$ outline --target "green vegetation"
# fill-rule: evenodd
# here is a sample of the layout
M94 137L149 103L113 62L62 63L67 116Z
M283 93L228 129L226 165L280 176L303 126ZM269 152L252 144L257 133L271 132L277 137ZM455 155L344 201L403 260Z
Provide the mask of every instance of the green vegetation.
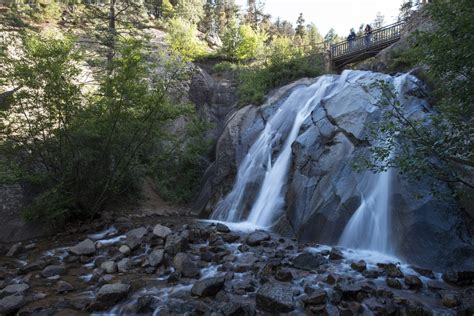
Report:
M474 70L474 43L471 39L474 32L474 8L471 1L461 0L457 1L436 1L426 7L426 12L437 25L436 32L419 32L414 34L412 39L415 46L406 52L399 52L397 62L407 65L427 65L426 76L430 82L436 83L434 109L426 119L420 120L409 119L401 110L397 102L392 88L383 83L378 84L384 96L382 103L390 109L382 122L376 126L374 137L381 144L372 148L375 160L367 164L374 170L383 170L393 165L408 176L419 179L427 175L450 184L459 193L472 194L474 187L474 130L473 126L474 98L473 74ZM388 154L396 147L401 149L393 156ZM386 137L386 135L398 135L395 137Z
M178 117L193 112L188 105L176 103L167 93L173 83L169 75L157 76L149 71L154 68L146 59L147 55L140 40L123 39L115 52L107 75L101 76L97 88L86 94L84 84L77 83L83 57L71 38L60 39L35 35L24 36L20 54L13 54L4 49L1 59L3 77L1 85L17 89L0 113L2 117L0 157L14 166L15 174L9 176L30 184L36 193L32 204L27 213L29 219L49 220L56 223L77 218L93 218L109 202L117 198L132 198L136 195L145 176L159 174L165 178L174 177L174 170L169 170L169 163L151 163L153 157L163 156L167 146L173 140L166 128L167 124ZM196 156L204 150L197 141L181 145L174 157L179 165L186 163L193 179L199 176L199 163ZM196 185L187 179L187 182L177 181L185 193L177 193L181 200L186 200ZM196 137L200 137L201 130L194 130ZM173 183L162 185L170 190ZM175 65L173 74L178 73Z
M197 37L197 29L195 25L181 18L172 18L168 23L167 31L168 29L167 39L166 39L172 51L181 55L185 59L183 60L191 61L197 58L206 56L207 50L207 45L201 41Z

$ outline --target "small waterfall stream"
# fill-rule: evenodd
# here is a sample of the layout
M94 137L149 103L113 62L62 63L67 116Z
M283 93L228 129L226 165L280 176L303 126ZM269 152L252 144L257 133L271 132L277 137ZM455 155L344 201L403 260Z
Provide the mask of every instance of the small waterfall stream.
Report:
M372 250L387 254L393 254L392 246L390 241L391 221L390 185L392 169L382 173L368 176L368 184L362 194L362 202L347 224L338 243L344 247Z

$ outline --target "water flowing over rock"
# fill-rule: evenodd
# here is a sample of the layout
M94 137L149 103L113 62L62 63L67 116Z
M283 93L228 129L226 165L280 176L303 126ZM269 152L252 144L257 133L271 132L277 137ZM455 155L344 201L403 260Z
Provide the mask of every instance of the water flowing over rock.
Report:
M215 161L206 174L201 194L198 199L201 215L228 222L239 222L243 225L290 231L301 241L312 241L355 248L368 249L399 256L415 264L430 267L474 267L474 248L460 209L454 200L434 198L426 181L411 182L394 170L379 174L355 171L353 165L358 156L366 157L370 154L369 125L379 120L384 110L379 104L381 91L374 84L381 79L396 91L403 111L412 119L426 116L432 106L416 92L424 89L423 83L411 75L401 74L393 76L365 71L344 71L342 75L328 75L312 80L304 79L273 92L262 106L245 106L230 117L217 143ZM438 189L447 192L448 188L443 183L437 183Z

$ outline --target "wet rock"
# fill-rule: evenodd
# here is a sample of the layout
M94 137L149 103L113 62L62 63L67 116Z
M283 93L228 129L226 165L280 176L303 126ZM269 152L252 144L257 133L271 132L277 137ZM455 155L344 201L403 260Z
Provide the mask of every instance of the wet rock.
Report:
M298 269L307 270L316 270L321 265L327 263L327 259L323 256L318 254L312 253L303 253L294 258L292 262L294 267Z
M341 294L341 298L344 300L348 300L355 301L359 300L365 296L365 292L361 285L357 284L346 284L342 285L337 285L337 289Z
M333 285L337 282L338 278L336 275L332 274L328 274L325 280L326 283L329 284Z
M342 302L338 307L340 316L344 316L361 315L362 309L362 305L356 302L352 301L350 302Z
M387 315L387 312L382 302L377 301L377 299L372 297L364 301L364 304L376 315Z
M196 281L193 286L191 290L192 294L197 296L204 297L214 296L223 288L225 280L224 277L211 277L202 280Z
M340 260L344 258L342 251L339 248L333 247L329 255L329 259L332 260Z
M128 258L123 258L117 263L117 267L118 271L123 273L127 272L131 269L132 265L132 263L130 259Z
M223 241L225 241L227 243L233 243L240 239L240 237L237 233L229 232L231 233L223 234L222 237Z
M165 252L174 255L180 252L182 252L186 250L188 246L188 241L179 235L175 234L171 234L173 235L169 235L166 239L165 248Z
M66 269L65 266L61 265L52 265L48 266L42 270L41 275L46 278L47 278L59 275L63 275L66 273Z
M170 228L169 228L165 226L158 224L154 227L153 232L153 234L163 239L164 239L173 232L172 231Z
M375 270L366 270L362 272L362 275L367 278L371 279L375 279L379 277L383 274L381 271Z
M162 263L164 255L164 250L160 249L155 249L157 250L153 250L148 257L148 261L149 263L152 267L156 267L160 265Z
M7 296L1 299L0 300L0 315L6 315L14 313L20 309L24 304L24 297L21 295L13 295L11 296Z
M30 272L36 271L44 269L47 264L46 262L40 259L39 259L20 268L19 272L22 274L26 274Z
M325 303L327 298L327 292L321 289L314 289L311 294L310 294L302 300L307 305L316 305L323 304Z
M197 264L185 253L179 253L174 257L173 262L173 264L175 268L177 273L180 274L185 277L192 278L197 277L199 274L199 270Z
M92 240L88 239L85 240L68 249L69 251L75 255L79 256L86 255L91 255L95 253L96 249L95 244Z
M2 298L6 296L15 295L21 294L30 288L29 284L21 283L19 284L14 284L6 286L5 288L0 291L0 298Z
M460 301L459 296L454 293L451 293L447 292L442 294L442 304L447 307L450 308L454 308L460 305Z
M153 313L160 302L159 299L152 295L145 295L145 296L138 297L136 309L137 307L137 313L144 314L153 314Z
M9 250L6 255L8 257L12 257L18 254L23 251L23 247L21 242L20 242L11 246Z
M401 289L402 288L402 284L401 283L398 279L394 278L387 277L386 279L386 283L389 287L397 289Z
M458 285L465 285L474 284L474 271L458 271L452 270L443 274L442 277L445 282Z
M200 258L202 261L209 262L213 261L214 255L210 252L203 252L205 253L201 253Z
M90 305L94 303L95 298L94 294L89 291L84 291L86 292L82 292L75 294L73 294L69 296L67 302L74 308L80 310L84 310Z
M260 245L263 241L266 241L270 239L270 235L267 232L263 231L255 231L248 235L247 239L246 240L247 245L252 246L256 246Z
M113 261L107 261L103 263L102 263L100 267L107 273L109 274L114 273L117 271L117 263Z
M130 255L131 251L131 248L127 245L123 245L119 247L119 252L126 256Z
M405 284L411 289L415 290L423 287L423 284L421 280L417 276L413 275L406 275L404 279Z
M139 227L141 228L137 228L130 231L126 234L126 239L125 243L132 251L136 248L142 243L144 238L148 231L145 227Z
M267 283L261 286L257 292L256 299L257 308L267 312L275 313L279 312L282 313L290 312L294 309L293 294L293 290L290 286L277 283Z
M229 233L231 231L228 226L225 225L221 223L218 223L216 227L216 230L221 233Z
M101 287L97 293L96 300L92 306L92 310L101 310L106 309L113 306L119 302L123 299L127 297L131 287L128 284L116 283L114 284L107 284Z
M397 278L403 278L403 274L398 266L392 263L390 263L382 266L387 274L388 277Z
M290 269L286 268L278 268L276 271L275 275L275 279L279 281L285 282L289 282L293 280L293 275Z
M360 261L354 262L351 263L351 268L354 270L362 273L363 271L367 269L367 266L365 261L361 260Z
M56 285L56 291L60 293L68 292L74 290L74 288L70 283L60 280Z
M435 279L435 276L432 270L430 269L425 268L416 266L411 266L412 269L421 275L432 279Z

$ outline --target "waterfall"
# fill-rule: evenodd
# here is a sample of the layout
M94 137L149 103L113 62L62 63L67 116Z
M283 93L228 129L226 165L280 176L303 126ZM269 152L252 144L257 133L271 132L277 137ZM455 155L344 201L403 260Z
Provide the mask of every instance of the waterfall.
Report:
M325 98L329 98L349 84L349 76L351 81L355 81L365 74L353 72L345 72L340 76L324 76L312 85L297 87L280 106L271 117L239 166L235 182L232 191L219 203L211 216L212 219L230 222L239 222L243 221L261 227L269 227L280 214L284 206L285 193L283 189L286 184L292 156L292 145L298 136L301 126L311 113L321 102ZM250 207L248 199L249 184L258 183L258 192ZM248 214L248 218L244 218L244 214Z
M351 248L374 250L386 254L393 254L392 244L390 239L391 233L391 213L390 188L391 176L393 171L391 169L385 172L377 174L368 174L366 187L362 189L362 202L349 221L344 230L339 241L340 245Z

